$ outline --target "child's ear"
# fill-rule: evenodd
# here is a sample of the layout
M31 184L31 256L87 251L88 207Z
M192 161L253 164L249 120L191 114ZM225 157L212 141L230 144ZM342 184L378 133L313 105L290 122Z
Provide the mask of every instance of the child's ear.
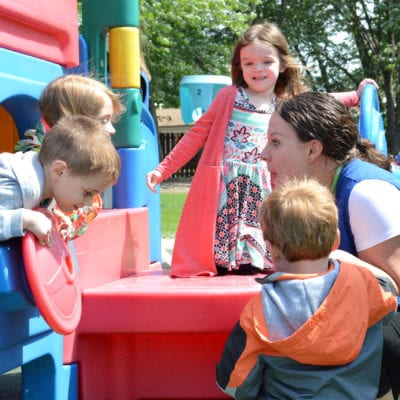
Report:
M54 180L55 178L56 180L63 176L63 175L68 169L68 167L65 161L59 160L55 160L51 165L51 174Z
M335 240L332 246L332 250L330 251L334 251L338 249L340 244L340 233L339 229L337 229L336 236Z

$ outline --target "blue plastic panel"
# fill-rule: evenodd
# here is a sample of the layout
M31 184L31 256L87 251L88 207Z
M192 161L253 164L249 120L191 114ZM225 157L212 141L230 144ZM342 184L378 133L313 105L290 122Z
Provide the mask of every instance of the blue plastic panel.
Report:
M192 75L183 77L180 83L180 104L182 119L186 125L196 121L207 109L220 89L225 86L231 85L231 78L226 76L210 75Z
M52 80L59 76L63 73L62 67L56 64L18 53L0 47L0 103L12 116L16 124L20 136L28 129L35 127L39 119L40 115L37 104L37 100L45 86Z
M369 84L364 87L362 94L360 105L360 114L358 126L360 136L369 140L374 143L377 149L386 155L387 155L387 145L383 120L380 110L380 104L377 90L373 84Z

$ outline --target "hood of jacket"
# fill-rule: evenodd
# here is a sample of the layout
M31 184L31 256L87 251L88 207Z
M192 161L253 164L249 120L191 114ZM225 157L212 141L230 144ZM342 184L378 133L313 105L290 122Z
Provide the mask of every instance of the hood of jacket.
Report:
M328 294L317 309L308 320L290 335L279 340L270 340L268 329L263 310L261 295L249 302L250 309L242 315L240 323L243 328L254 332L256 336L254 340L259 342L260 348L267 349L268 355L286 357L293 359L303 364L320 365L341 365L353 361L360 353L365 337L367 329L378 322L385 316L396 309L397 301L393 294L382 291L373 274L369 270L341 262L339 273ZM276 280L295 279L304 279L301 275L283 274Z

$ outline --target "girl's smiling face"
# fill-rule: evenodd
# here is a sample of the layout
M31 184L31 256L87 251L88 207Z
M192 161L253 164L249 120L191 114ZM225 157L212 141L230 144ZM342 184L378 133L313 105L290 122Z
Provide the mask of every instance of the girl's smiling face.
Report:
M274 112L271 117L268 132L268 141L266 146L261 153L261 158L267 162L269 170L271 174L271 179L276 186L289 178L311 176L312 171L309 157L312 152L312 141L306 142L301 142L298 138L297 134L293 127L281 118L279 112Z
M281 64L278 50L274 46L267 43L256 42L243 47L240 51L240 63L244 79L250 89L256 92L263 92L274 91L277 80L280 72L283 72L284 68Z

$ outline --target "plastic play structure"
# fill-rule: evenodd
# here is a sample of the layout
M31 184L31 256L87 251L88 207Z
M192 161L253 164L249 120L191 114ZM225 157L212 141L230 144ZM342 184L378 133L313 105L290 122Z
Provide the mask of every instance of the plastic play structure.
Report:
M32 234L0 243L0 374L21 366L22 376L21 399L41 400L224 399L225 395L216 387L214 370L226 338L244 305L260 288L251 276L229 276L213 278L172 279L161 267L161 248L159 192L155 195L148 190L145 183L145 174L158 163L158 143L154 120L149 110L149 83L140 71L139 44L139 0L83 0L83 24L82 37L78 32L77 3L73 0L2 0L0 4L0 151L12 151L15 141L29 128L34 127L39 119L37 100L46 84L58 76L72 72L93 73L100 79L105 79L114 90L122 92L127 105L127 111L117 125L117 134L112 138L122 160L122 176L110 195L108 209L102 210L84 235L68 244L55 239L55 245L49 249L38 246ZM197 76L186 78L181 84L182 110L188 122L196 119L204 112L219 86L231 83ZM203 101L198 96L206 93L207 100Z
M56 240L51 250L39 247L31 234L0 243L0 374L20 366L22 378L21 398L39 400L84 399L216 399L225 397L215 386L214 368L227 335L248 298L260 288L252 278L174 280L161 267L161 248L159 193L155 195L148 190L145 183L145 174L158 163L158 143L154 120L149 110L149 83L140 71L139 44L139 3L131 0L84 0L82 36L78 34L77 1L27 0L3 0L0 5L0 151L12 151L15 142L28 129L35 126L40 118L37 100L46 84L61 74L76 72L85 74L89 72L123 94L128 109L116 126L118 133L112 138L122 160L122 176L113 188L108 209L102 211L83 237L68 244Z
M360 137L368 139L375 144L377 149L387 156L388 152L382 116L380 110L380 106L378 94L376 88L370 84L365 86L361 97L360 106L360 113L358 126Z
M184 76L180 82L180 97L181 113L182 119L185 124L189 124L198 120L201 116L205 112L219 90L223 87L232 84L232 80L229 76L209 75L191 75L189 76Z

